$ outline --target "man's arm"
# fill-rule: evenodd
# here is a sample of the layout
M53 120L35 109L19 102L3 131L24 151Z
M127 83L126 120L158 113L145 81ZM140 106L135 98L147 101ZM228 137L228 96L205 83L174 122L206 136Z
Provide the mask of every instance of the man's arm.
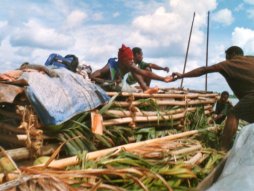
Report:
M222 70L221 66L218 64L213 65L208 67L200 67L193 70L189 72L183 74L179 73L172 73L172 75L174 78L174 80L181 79L181 78L198 77L208 73L219 72Z
M158 64L149 63L149 67L156 70L163 70L167 72L169 72L169 68L167 67L163 67L156 65Z
M40 72L43 72L47 74L48 76L53 77L58 77L58 76L57 72L52 69L47 68L46 66L34 64L30 64L26 62L22 64L19 69L22 70L29 71L29 69L36 70Z
M148 89L150 88L146 85L146 84L143 78L138 74L134 72L131 72L132 76L135 78L142 89L144 91Z
M127 65L127 66L131 72L132 73L136 73L142 76L152 79L166 82L171 82L173 80L172 76L170 76L162 77L149 71L140 69L134 65L132 63L131 65Z
M101 69L97 70L91 74L91 79L96 82L101 83L105 82L105 79L103 79L103 75L108 74L106 73L110 72L109 65L107 64Z

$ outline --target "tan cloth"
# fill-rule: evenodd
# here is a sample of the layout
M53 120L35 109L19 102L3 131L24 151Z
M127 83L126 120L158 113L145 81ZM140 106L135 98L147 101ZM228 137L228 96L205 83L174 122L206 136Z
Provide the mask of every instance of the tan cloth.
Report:
M22 70L14 70L10 71L0 74L0 80L3 81L11 81L9 82L17 80L21 75L23 72Z
M223 71L221 73L225 78L230 87L239 100L240 99L249 94L254 92L254 57L252 56L236 56L238 57L218 63L219 67L221 67Z

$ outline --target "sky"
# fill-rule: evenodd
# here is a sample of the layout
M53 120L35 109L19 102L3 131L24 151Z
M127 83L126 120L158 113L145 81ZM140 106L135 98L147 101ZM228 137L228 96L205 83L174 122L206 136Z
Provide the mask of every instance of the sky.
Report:
M144 54L144 62L153 63L164 67L168 66L170 70L169 74L163 71L153 71L157 74L165 76L175 72L182 72L184 65L190 31L194 12L195 16L186 65L186 72L198 67L206 65L207 27L207 16L209 11L209 21L208 66L224 60L225 56L225 50L232 45L236 45L242 47L246 55L254 55L254 0L137 0L20 0L14 1L0 0L0 72L16 69L24 62L43 65L51 53L56 53L61 55L74 54L78 57L80 62L89 64L94 71L104 66L110 57L116 57L121 44L131 47L141 47ZM218 92L226 90L232 92L223 77L219 73L208 74L208 90ZM185 78L183 84L184 88L199 90L205 90L205 76L195 78ZM180 87L181 80L170 83L153 81L152 86L167 87Z

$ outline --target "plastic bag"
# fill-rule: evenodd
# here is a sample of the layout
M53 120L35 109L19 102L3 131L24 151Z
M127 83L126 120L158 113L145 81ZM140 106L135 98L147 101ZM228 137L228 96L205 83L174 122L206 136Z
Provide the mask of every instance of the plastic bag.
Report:
M139 90L131 85L130 86L127 82L127 79L129 75L129 73L125 74L125 75L122 81L122 87L121 91L124 92L134 93L135 92L139 92Z
M227 160L224 168L219 178L207 191L249 191L254 190L254 180L253 182L254 176L254 124L250 124L241 129L241 130L237 137L233 147L230 152L230 154Z

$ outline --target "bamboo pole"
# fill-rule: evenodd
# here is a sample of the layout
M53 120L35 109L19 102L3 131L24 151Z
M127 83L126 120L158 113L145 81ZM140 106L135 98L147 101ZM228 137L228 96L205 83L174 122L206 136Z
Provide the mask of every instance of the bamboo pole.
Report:
M125 110L109 110L105 112L105 116L106 115L113 117L128 117L133 116L133 113L136 116L154 116L158 115L158 114L162 116L175 114L177 113L181 113L185 111L187 109L181 108L177 109L171 110L164 112L160 112L148 111L144 111L132 112ZM212 105L207 105L203 107L205 110L210 109L212 109ZM196 110L195 106L190 108L187 108L188 111L192 111Z
M198 93L186 93L182 94L178 93L171 93L157 94L153 94L137 93L133 93L123 92L118 96L121 97L126 97L133 96L137 98L184 98L191 98L206 97L216 97L219 95L216 93L208 93L204 94ZM108 95L112 97L118 94L119 94L119 92L107 92L107 96Z
M17 114L18 113L6 111L2 109L0 109L0 114L10 118L15 119L21 120L22 117Z
M21 147L23 148L12 149L10 150L6 150L6 151L11 158L16 161L20 160L29 159L31 155L29 150L25 147ZM49 155L53 153L57 147L57 145L51 144L52 145L43 146L42 149L42 155Z
M105 114L110 116L117 117L129 117L133 115L134 114L136 116L154 116L158 114L158 112L150 111L146 111L132 112L125 110L109 110L105 112ZM165 115L169 115L173 114L180 113L184 112L185 110L184 108L180 108L178 109L172 110L165 112L159 112L159 114L164 116Z
M210 13L208 10L207 21L207 34L206 49L206 67L208 67L208 53L209 39L209 17ZM208 75L206 72L205 79L205 91L207 91L207 86L208 81L207 77L208 79Z
M218 126L212 126L214 127L209 127L205 129L199 130L194 130L176 134L156 139L153 139L140 142L132 143L115 147L98 151L88 153L86 156L87 160L92 160L106 155L110 153L119 151L123 149L129 152L139 147L149 146L150 145L157 144L181 138L191 136L197 134L201 132L208 131L216 130L220 127ZM66 158L52 161L49 165L50 168L54 168L61 169L67 167L65 166L70 166L75 165L79 163L77 156L73 156L73 157Z
M11 144L21 146L25 146L25 143L18 140L16 136L13 137L12 135L1 135L0 133L0 137L1 143Z
M169 120L175 120L179 119L184 118L187 111L189 112L194 111L196 110L194 109L188 110L187 108L187 110L182 112L183 113L177 113L172 115L168 115L160 116L162 115L148 116L137 116L131 117L117 118L103 121L103 126L107 126L121 124L133 122L148 122L162 120L162 121ZM208 114L212 111L208 110L205 110L205 114Z
M176 129L181 129L180 126L182 122L181 123L181 119L177 119L172 122L162 121L159 122L159 123L156 121L147 123L147 122L144 123L138 122L137 121L135 127L132 128L136 129L148 127L163 127L164 130L167 130L167 128L171 128L174 127Z
M25 133L25 130L17 128L17 127L10 124L4 123L5 122L0 122L0 128L9 132L11 132L15 134L18 133Z
M129 123L134 121L135 122L145 122L161 120L172 120L179 119L184 117L186 112L183 112L181 113L168 116L143 116L138 116L131 118L133 117L118 118L105 121L103 123L104 126L107 126L120 124Z
M189 37L188 41L187 48L185 56L185 59L184 66L182 74L185 74L185 71L187 63L188 54L189 50L190 42L191 39L193 26L195 17L195 13L194 11L193 18L190 31ZM180 88L184 87L183 86L183 82L184 78L183 79L182 77L181 82Z
M216 101L216 99L209 99L205 100L198 100L182 101L168 101L158 100L154 100L157 105L172 106L186 106L191 105L208 104L214 104ZM131 105L130 104L129 102L120 101L116 101L112 104L115 106L123 107L127 107ZM134 106L142 105L143 105L147 104L139 101L134 101L130 103Z
M174 151L171 151L170 154L173 155L177 155L189 153L200 149L203 147L199 144L200 145L197 145L186 148Z

